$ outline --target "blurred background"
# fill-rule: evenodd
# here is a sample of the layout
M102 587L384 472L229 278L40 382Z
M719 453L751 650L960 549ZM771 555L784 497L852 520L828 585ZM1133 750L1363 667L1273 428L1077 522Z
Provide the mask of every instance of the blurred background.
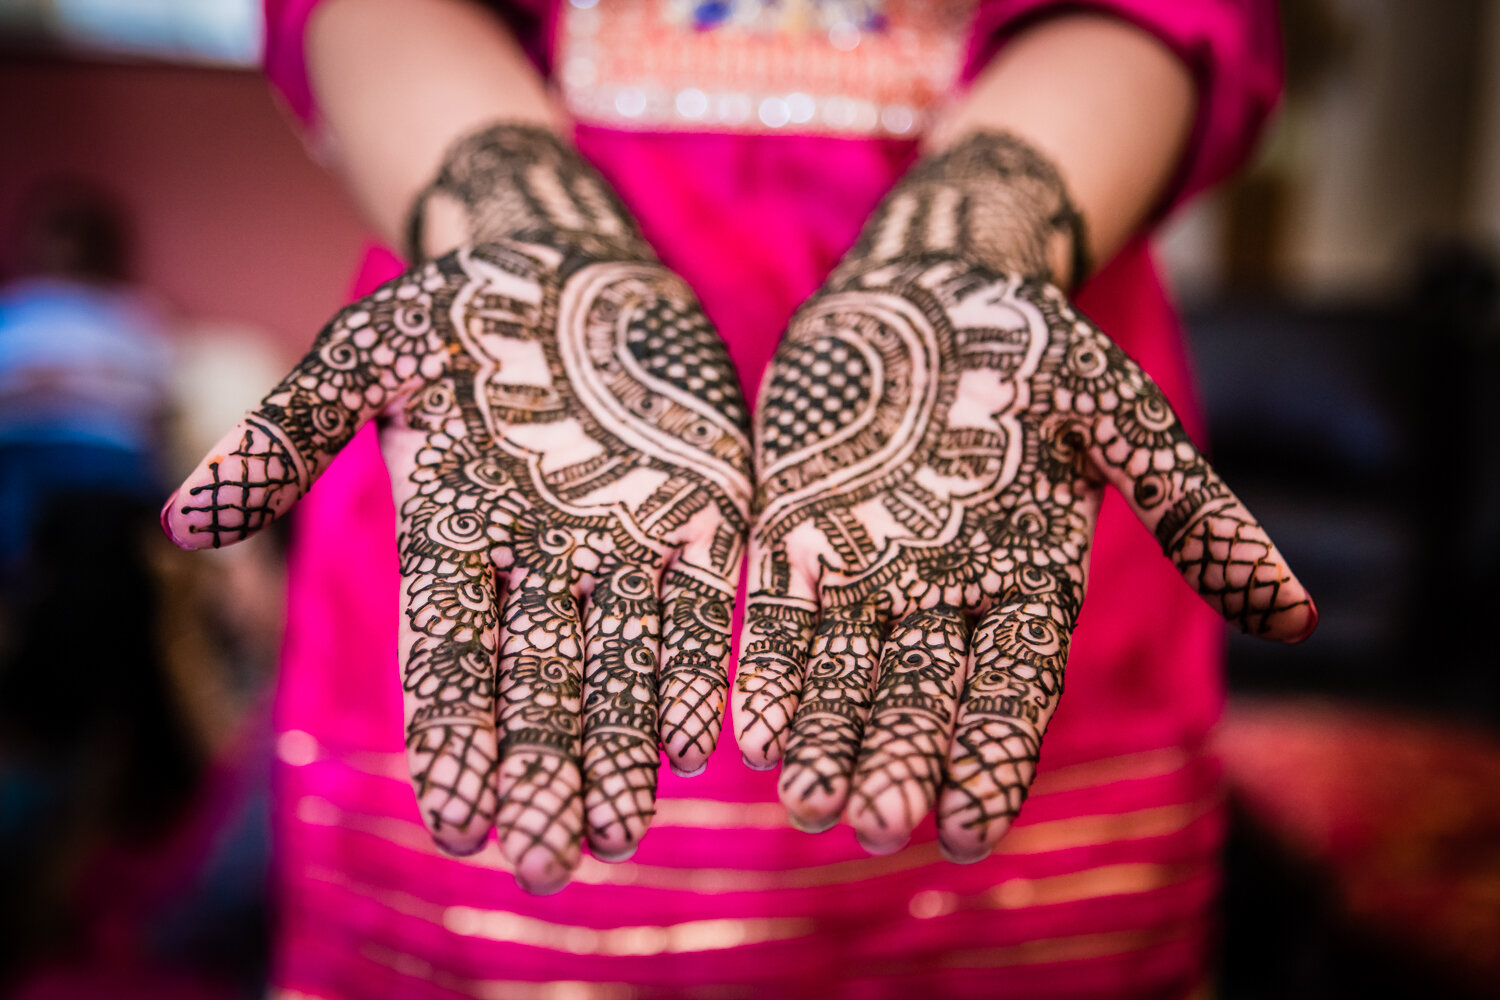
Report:
M250 997L264 993L268 942L269 695L280 631L283 541L273 533L240 548L186 557L161 539L154 512L170 486L291 361L340 302L364 234L337 185L309 159L258 74L258 0L0 0L0 278L20 290L0 306L0 916L0 995ZM1319 602L1322 626L1295 649L1230 639L1231 708L1220 737L1234 804L1218 993L1225 997L1500 996L1500 672L1489 629L1500 602L1500 1L1285 0L1288 97L1255 165L1236 182L1172 220L1159 240L1187 317L1219 469L1266 524Z

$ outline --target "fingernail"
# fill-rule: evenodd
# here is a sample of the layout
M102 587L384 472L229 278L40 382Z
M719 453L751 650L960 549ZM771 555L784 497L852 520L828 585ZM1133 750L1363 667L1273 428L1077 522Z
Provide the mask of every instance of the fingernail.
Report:
M565 887L570 880L570 872L562 871L553 876L550 880L539 880L534 882L528 879L523 879L518 873L516 877L517 885L532 896L549 896L555 894Z
M977 863L988 857L992 852L991 848L983 847L977 852L968 854L952 850L945 844L939 841L939 853L947 860L955 864L968 865Z
M679 777L686 778L691 778L700 775L706 771L708 765L706 760L696 768L690 770L680 769L676 764L669 761L669 766L673 773Z
M892 854L904 847L909 839L909 835L903 835L896 838L870 836L860 832L856 832L856 837L861 846L870 854L880 856Z
M483 850L488 845L488 838L484 837L472 842L456 842L449 840L439 839L435 837L434 841L437 847L444 853L457 858L469 857Z
M630 859L637 851L639 847L639 841L629 844L617 852L609 852L591 846L591 852L598 860L608 863L619 863Z
M181 547L181 543L173 532L169 522L169 518L180 491L174 491L167 499L160 511L160 524L165 535L176 545Z
M825 832L835 826L837 822L837 816L816 820L806 819L794 813L788 812L789 823L796 829L807 834L817 834Z
M1306 640L1315 630L1319 622L1319 613L1315 603L1309 594L1308 601L1309 621L1301 633L1288 641L1292 644L1300 643Z
M769 771L776 767L778 762L774 760L764 763L757 763L751 760L748 755L742 754L742 760L746 767L756 771Z

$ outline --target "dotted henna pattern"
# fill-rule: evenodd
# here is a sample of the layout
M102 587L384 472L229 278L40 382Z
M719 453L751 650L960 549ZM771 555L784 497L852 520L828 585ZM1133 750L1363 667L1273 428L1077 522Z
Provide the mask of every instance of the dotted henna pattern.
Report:
M830 282L796 314L768 374L756 419L757 515L751 534L750 597L734 701L738 742L752 767L783 763L781 795L798 827L822 830L844 815L871 851L894 850L935 806L944 848L965 861L987 853L1015 817L1034 773L1043 733L1061 695L1068 642L1084 598L1088 549L1104 485L1118 487L1188 582L1227 618L1254 634L1294 639L1310 627L1311 604L1264 532L1198 454L1158 387L1109 338L1074 310L1046 273L1046 246L1058 234L1081 231L1054 171L1011 136L982 135L915 170L886 200Z
M293 505L364 422L377 417L397 505L404 622L401 649L411 771L423 818L441 845L459 854L481 848L492 826L523 884L540 892L559 887L578 863L582 838L607 859L630 854L654 812L659 739L679 771L699 770L716 741L725 703L731 608L741 560L750 499L748 417L727 352L686 286L657 262L596 175L539 130L501 128L457 148L434 192L453 197L504 182L518 229L495 231L507 213L492 205L471 206L483 241L423 264L341 311L303 360L183 486L163 517L170 533L187 547L219 546L243 538Z

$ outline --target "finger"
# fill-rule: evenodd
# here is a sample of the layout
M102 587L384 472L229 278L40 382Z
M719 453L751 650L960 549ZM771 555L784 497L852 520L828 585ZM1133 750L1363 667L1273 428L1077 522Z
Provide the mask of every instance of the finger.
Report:
M654 814L659 756L657 748L657 667L660 637L659 605L654 577L638 565L627 565L616 570L594 585L585 621L584 712L583 747L585 790L586 835L593 853L606 861L622 861L634 853Z
M1154 532L1165 553L1188 581L1221 615L1249 634L1287 641L1304 639L1316 624L1316 612L1308 594L1258 522L1215 473L1187 435L1160 388L1101 333L1090 329L1074 346L1064 364L1064 401L1076 412L1086 413L1091 428L1089 453L1094 465L1123 495L1141 521Z
M819 623L811 643L810 658L785 753L779 792L793 825L808 832L820 832L835 824L847 800L856 758L870 710L883 629L879 614L872 606L831 609Z
M447 561L416 555L404 546L403 599L405 618L402 640L408 763L421 815L437 843L451 853L463 855L480 850L496 817L496 773L499 756L495 724L494 680L497 648L497 622L494 577L487 558L482 552Z
M894 627L882 653L875 701L856 770L847 815L862 845L874 854L894 852L906 842L915 826L932 810L942 780L968 648L968 624L956 608L941 606L910 613Z
M662 597L662 658L660 684L659 734L670 765L678 775L691 776L702 772L721 732L727 690L727 663L731 639L731 612L735 584L686 564L678 564L665 575Z
M500 695L499 731L501 760L498 779L500 803L496 826L500 849L512 866L518 883L529 892L546 895L563 887L579 863L583 822L582 778L580 773L583 639L578 606L566 580L548 580L524 573L513 585L502 614L503 626L499 663Z
M1055 587L1034 570L1031 578L1042 582L1030 593L996 606L984 617L974 634L970 659L938 807L940 847L949 858L966 864L988 856L1018 814L1034 776L1043 733L1061 695L1063 672L1077 607L1066 581Z
M343 311L321 332L309 353L244 419L221 439L166 503L161 518L164 532L183 549L216 548L245 539L286 512L307 490L359 428L396 396L410 389L424 372L440 364L442 340L436 315L441 307L434 297L443 280L435 264L394 280Z
M736 737L746 765L758 770L767 770L781 760L798 702L817 615L816 589L800 573L793 572L783 549L751 551L749 588L732 711Z

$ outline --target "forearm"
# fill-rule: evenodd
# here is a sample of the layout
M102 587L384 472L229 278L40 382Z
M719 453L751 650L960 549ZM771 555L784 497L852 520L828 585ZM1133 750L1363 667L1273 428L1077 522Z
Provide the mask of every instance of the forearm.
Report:
M570 129L565 116L553 103L539 75L502 22L479 5L458 0L324 0L309 25L307 45L310 77L339 169L359 207L381 235L395 246L404 246L413 207L443 169L450 166L459 142L498 122L536 127L561 137ZM475 237L475 220L485 216L449 198L440 198L425 206L422 246L425 256L435 256Z
M1107 262L1142 224L1159 201L1176 170L1191 129L1196 105L1194 82L1186 65L1152 36L1123 21L1101 15L1069 14L1041 21L1014 37L983 71L970 91L944 115L925 143L929 158L954 150L977 133L1007 133L1055 169L1066 196L1083 220L1086 256L1097 268ZM1073 283L1073 249L1069 240L1042 233L1052 277L1065 286ZM1050 219L1013 218L1011 228L1033 240Z

